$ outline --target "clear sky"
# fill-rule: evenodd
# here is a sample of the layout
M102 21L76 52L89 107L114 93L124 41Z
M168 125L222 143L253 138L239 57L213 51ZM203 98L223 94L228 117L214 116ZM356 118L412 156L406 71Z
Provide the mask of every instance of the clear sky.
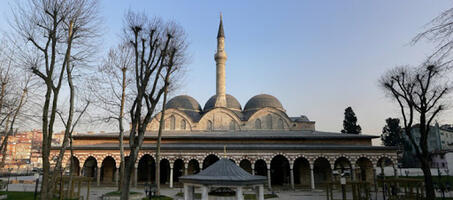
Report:
M220 11L223 16L228 58L226 66L226 92L236 97L243 106L252 96L263 93L274 95L281 101L289 116L307 115L310 120L316 121L316 129L327 131L341 131L345 107L352 106L364 133L380 134L386 117L399 117L399 112L395 104L388 99L377 85L377 81L384 71L397 65L419 65L433 50L433 45L422 43L413 46L408 43L416 34L424 30L427 23L443 11L453 6L451 1L440 0L432 1L407 0L403 1L388 0L370 1L355 0L341 1L273 1L269 0L245 1L178 1L174 0L162 1L137 0L131 1L103 0L99 3L106 30L103 39L103 49L106 50L117 43L120 37L124 14L127 10L142 11L152 16L159 16L166 20L174 20L186 29L189 43L190 63L186 66L188 71L182 88L176 94L187 94L198 100L202 106L215 92L215 62L213 57L216 49L216 37ZM0 29L7 32L8 0L1 0L0 12L4 14L0 20ZM443 114L438 121L442 123L453 123L453 116L450 111Z

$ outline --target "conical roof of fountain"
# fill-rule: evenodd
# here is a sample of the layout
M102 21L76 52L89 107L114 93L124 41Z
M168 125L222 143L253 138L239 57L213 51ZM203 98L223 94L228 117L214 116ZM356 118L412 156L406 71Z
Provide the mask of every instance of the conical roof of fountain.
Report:
M246 171L241 168L229 159L222 158L210 166L199 173L198 174L183 176L179 178L182 182L187 183L201 184L208 185L247 185L264 184L267 180L265 176L252 175Z

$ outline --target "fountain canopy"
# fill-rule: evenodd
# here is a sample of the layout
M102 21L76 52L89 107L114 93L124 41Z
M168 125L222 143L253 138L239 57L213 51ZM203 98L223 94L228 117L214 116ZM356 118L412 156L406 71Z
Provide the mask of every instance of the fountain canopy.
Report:
M229 159L222 158L210 166L199 173L194 175L189 175L180 177L180 180L184 183L188 183L206 185L211 185L234 186L240 186L253 185L264 184L267 180L265 176L252 175L246 171L241 168Z

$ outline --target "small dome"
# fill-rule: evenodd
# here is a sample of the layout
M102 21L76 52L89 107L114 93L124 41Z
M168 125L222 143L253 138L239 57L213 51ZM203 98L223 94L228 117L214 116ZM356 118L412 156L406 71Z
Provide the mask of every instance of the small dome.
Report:
M172 108L181 110L185 110L192 111L201 112L201 107L199 103L193 98L189 96L185 95L179 95L181 96L177 96L168 101L167 105L166 103L166 108L168 109Z
M284 111L284 109L282 105L278 99L273 96L266 94L262 94L252 97L246 104L244 110L244 112L257 110L266 107L270 107L278 109Z
M238 111L242 111L241 105L240 104L235 97L232 96L228 94L226 94L226 96L227 108ZM215 107L215 103L217 95L214 95L207 101L204 107L204 112L206 112L214 108Z

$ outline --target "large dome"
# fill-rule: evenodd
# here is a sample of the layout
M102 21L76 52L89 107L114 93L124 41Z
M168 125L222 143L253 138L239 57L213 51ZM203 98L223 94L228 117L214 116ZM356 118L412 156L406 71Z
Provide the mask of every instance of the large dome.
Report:
M189 96L185 95L179 95L181 96L177 96L168 101L167 105L166 103L166 108L168 109L172 108L182 110L193 111L197 112L201 112L201 107L199 103L193 98Z
M232 109L230 110L242 111L242 109L240 104L235 97L232 96L228 94L226 94L226 98L227 108ZM204 112L206 112L214 108L215 107L215 103L217 95L214 95L208 100L204 107Z
M270 107L278 109L284 111L284 109L282 105L278 99L271 95L265 94L261 94L253 97L246 103L244 110L245 112L250 111L255 111L265 107Z

